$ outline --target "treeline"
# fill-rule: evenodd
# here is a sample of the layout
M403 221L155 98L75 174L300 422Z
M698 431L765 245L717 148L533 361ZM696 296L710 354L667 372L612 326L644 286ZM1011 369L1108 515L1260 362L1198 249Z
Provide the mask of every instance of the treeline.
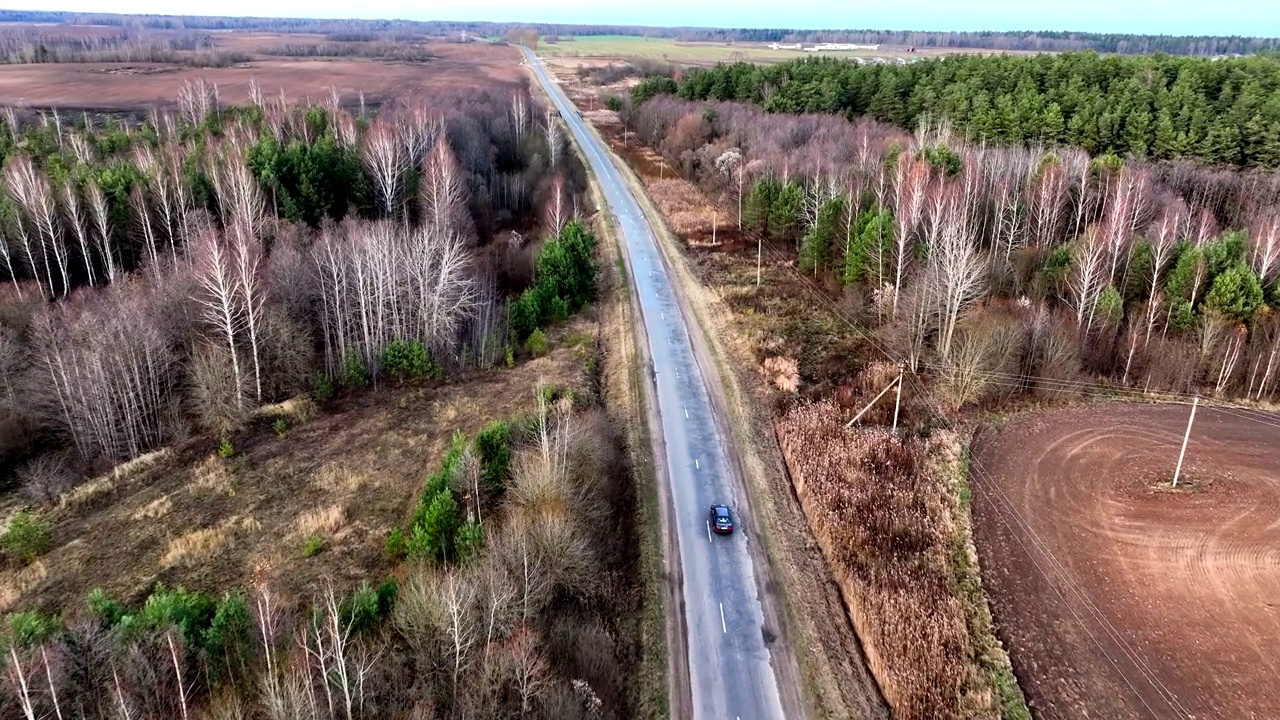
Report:
M630 513L634 498L615 433L598 408L578 406L551 387L539 387L534 411L490 425L472 441L458 435L439 469L426 478L422 506L414 516L409 537L393 532L386 552L401 564L394 578L345 590L323 582L311 597L285 597L264 586L228 590L220 596L158 585L137 605L99 591L55 611L26 610L7 615L0 627L5 681L0 686L0 706L26 717L120 718L247 717L287 720L458 717L480 720L520 717L572 720L631 717L630 670L637 660L631 617L637 559Z
M545 207L552 235L567 231L585 181L584 171L565 150L557 116L536 112L527 89L458 91L386 108L374 116L350 114L335 93L323 104L306 107L263 96L255 83L248 107L222 107L215 86L199 81L184 85L175 116L157 110L141 127L95 127L52 113L24 119L10 108L0 126L0 275L0 459L8 477L29 454L74 447L80 467L124 459L183 437L192 430L225 431L260 406L312 388L323 395L385 376L393 346L424 355L441 371L500 362L521 338L509 338L505 299L523 292L533 271L531 252L519 243L488 244L499 229L538 227Z
M1092 50L1103 53L1140 54L1159 52L1180 55L1205 56L1257 53L1280 49L1280 38L1146 35L1060 31L1018 31L939 32L842 29L812 30L777 28L716 28L485 22L383 20L340 20L144 15L127 15L42 11L0 10L0 22L26 22L143 27L157 29L257 30L309 33L409 31L434 35L466 33L500 38L513 31L532 31L543 36L616 35L672 38L684 41L719 42L834 42L893 45L897 46L1058 52Z
M1165 56L1130 58L1083 53L1026 57L953 57L905 65L864 65L837 59L812 58L765 66L744 63L689 70L678 83L668 78L653 78L635 89L639 101L656 92L672 91L688 100L732 100L760 104L766 111L791 113L818 112L870 117L905 128L915 128L922 120L947 118L972 141L1078 146L1090 153L1161 159L1192 157L1216 164L1240 167L1280 167L1280 58L1262 57L1213 61Z
M364 43L356 41L344 42L302 43L284 43L269 46L260 51L267 55L302 57L357 57L392 60L407 62L427 62L437 57L424 47L396 42L379 42Z
M658 95L629 112L638 137L657 149L685 175L736 208L737 219L812 277L845 294L854 319L875 329L875 344L915 370L932 372L946 401L957 406L1001 400L1020 391L1052 396L1082 391L1101 378L1132 388L1264 399L1280 396L1280 184L1273 173L1225 173L1185 163L1152 165L1107 154L1092 158L1079 149L980 145L951 134L947 128L923 128L913 137L873 121L814 115L768 115L757 107L731 103L696 103Z
M68 33L58 27L36 26L19 26L0 29L0 62L11 64L92 62L180 62L191 57L207 57L218 55L209 33L187 33L164 35L121 29L103 33L83 34Z

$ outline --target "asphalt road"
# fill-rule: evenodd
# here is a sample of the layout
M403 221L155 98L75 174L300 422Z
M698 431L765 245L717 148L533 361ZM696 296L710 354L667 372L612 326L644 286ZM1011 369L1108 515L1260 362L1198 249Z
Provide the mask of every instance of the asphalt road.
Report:
M652 229L613 162L613 155L584 124L573 105L549 76L544 65L527 49L522 50L590 163L624 239L631 281L636 285L653 364L660 417L679 542L694 720L767 720L784 717L769 651L753 565L746 544L757 540L751 535L751 518L735 513L735 533L718 537L710 532L708 509L713 502L739 506L723 440L716 426L706 382L696 361L687 327L659 254Z

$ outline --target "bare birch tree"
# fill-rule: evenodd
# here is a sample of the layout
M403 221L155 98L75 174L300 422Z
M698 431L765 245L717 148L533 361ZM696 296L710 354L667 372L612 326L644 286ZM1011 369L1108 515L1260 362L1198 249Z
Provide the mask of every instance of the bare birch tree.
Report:
M96 281L88 220L77 192L69 182L61 186L63 205L66 211L68 221L77 240L87 280L90 286L95 285Z
M102 259L106 274L108 283L114 283L117 278L116 255L112 239L112 232L106 198L99 184L91 179L87 186L88 194L89 208L95 231L95 240L97 244L98 254Z
M215 231L205 231L197 241L195 249L196 256L194 268L195 280L201 291L196 298L202 318L220 334L226 345L234 375L235 391L235 408L241 408L243 404L243 380L236 340L244 326L244 316L233 252L222 237Z
M891 308L891 316L895 315L906 267L909 262L913 246L913 233L921 218L930 172L929 164L921 159L911 162L905 157L899 159L895 184L894 211L895 231L894 246L894 281Z
M1150 279L1144 337L1144 343L1149 342L1159 313L1163 303L1163 297L1160 292L1161 280L1178 241L1185 229L1187 218L1187 210L1185 204L1180 199L1166 205L1158 221L1151 229L1150 236L1151 257Z
M1074 269L1070 284L1077 325L1083 328L1092 329L1094 324L1094 316L1098 299L1109 280L1107 262L1109 255L1108 242L1096 228L1091 226L1075 244L1073 253Z
M399 143L395 127L384 122L373 122L366 133L362 157L373 179L379 202L379 206L383 213L389 216L395 215L399 206L407 163L403 146Z

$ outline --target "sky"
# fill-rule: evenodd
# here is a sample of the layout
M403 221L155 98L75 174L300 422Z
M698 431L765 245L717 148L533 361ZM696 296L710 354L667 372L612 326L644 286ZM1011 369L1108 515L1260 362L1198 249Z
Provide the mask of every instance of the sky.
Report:
M644 0L640 2L611 2L607 0L463 0L415 2L411 0L223 0L197 0L179 5L167 0L2 0L7 8L89 12L335 18L494 21L671 26L906 29L921 30L1066 30L1147 34L1280 36L1280 2L1269 0L1135 0L813 0L782 2L775 0Z

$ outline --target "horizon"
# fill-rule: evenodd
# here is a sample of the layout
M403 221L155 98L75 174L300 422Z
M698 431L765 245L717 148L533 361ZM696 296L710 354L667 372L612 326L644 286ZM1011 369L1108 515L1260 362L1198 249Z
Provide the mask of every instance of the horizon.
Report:
M910 13L914 20L888 7L863 12L847 7L837 11L809 7L796 11L754 0L732 3L716 0L692 10L679 0L653 0L643 8L603 7L593 0L563 0L538 10L539 18L517 0L476 0L465 7L425 8L394 0L366 3L354 14L351 5L337 0L277 0L264 12L263 4L244 0L225 0L211 13L198 6L193 11L174 13L171 4L160 0L105 0L79 7L72 3L54 10L41 0L22 0L6 4L5 10L99 14L329 20L542 24L706 29L775 29L809 31L1056 33L1121 34L1151 36L1280 38L1280 7L1259 8L1248 0L1224 0L1206 23L1190 0L1141 0L1118 7L1114 0L1084 0L1033 7L1024 5L1009 9L997 0L983 0L958 8L944 0L916 0ZM733 21L716 21L729 15L732 6Z

